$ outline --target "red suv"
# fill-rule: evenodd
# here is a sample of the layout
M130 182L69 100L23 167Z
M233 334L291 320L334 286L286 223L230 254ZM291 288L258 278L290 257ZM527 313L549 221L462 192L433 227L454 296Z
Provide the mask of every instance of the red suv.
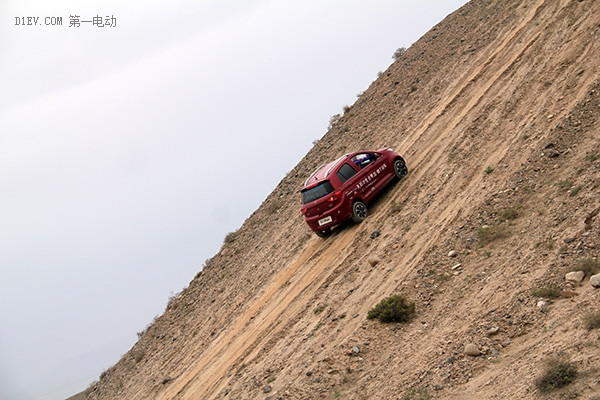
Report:
M390 148L374 151L361 151L345 155L334 161L320 167L307 179L301 192L303 205L301 211L309 227L320 237L326 237L332 228L351 218L357 224L368 216L367 205L393 178L400 179L406 175L408 171L404 160Z

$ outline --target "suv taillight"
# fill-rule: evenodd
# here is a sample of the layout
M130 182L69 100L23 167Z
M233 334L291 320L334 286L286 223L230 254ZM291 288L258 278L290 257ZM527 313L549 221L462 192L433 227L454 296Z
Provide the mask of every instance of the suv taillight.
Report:
M341 191L338 191L334 193L326 200L329 202L335 202L341 199L342 193Z

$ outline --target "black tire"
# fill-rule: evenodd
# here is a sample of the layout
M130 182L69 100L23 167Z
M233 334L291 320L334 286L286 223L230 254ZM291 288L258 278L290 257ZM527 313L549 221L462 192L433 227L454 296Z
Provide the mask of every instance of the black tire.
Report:
M405 163L402 159L396 159L394 162L393 166L396 177L399 181L401 179L408 174L408 170Z
M362 201L358 200L353 203L352 208L352 219L355 223L359 223L366 219L368 215L368 208Z
M325 230L327 231L316 231L315 233L318 237L323 238L325 238L329 236L331 232L330 230Z

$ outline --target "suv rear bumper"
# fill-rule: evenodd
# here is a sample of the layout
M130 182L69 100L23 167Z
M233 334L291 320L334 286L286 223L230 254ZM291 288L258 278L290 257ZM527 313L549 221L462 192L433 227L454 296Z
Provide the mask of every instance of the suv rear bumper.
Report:
M305 217L305 221L313 231L317 232L324 231L331 228L336 226L350 218L350 213L347 211L348 207L346 206L344 201L339 203L339 204L322 214L310 217ZM324 219L331 216L331 222L326 223L322 225L319 225L319 221Z

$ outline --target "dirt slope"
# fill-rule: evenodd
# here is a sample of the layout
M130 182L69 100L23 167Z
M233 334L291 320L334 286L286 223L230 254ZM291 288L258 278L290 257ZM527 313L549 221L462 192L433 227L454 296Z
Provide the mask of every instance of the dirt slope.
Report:
M88 399L321 399L325 398L369 399L430 398L447 399L596 398L600 393L600 332L585 329L581 316L600 308L600 290L591 287L587 277L581 285L568 285L563 275L580 262L597 258L600 244L600 1L586 0L474 0L442 21L409 49L375 81L240 228L127 354L86 392ZM301 219L297 190L316 166L353 149L392 147L406 158L411 173L372 204L370 217L360 225L349 226L323 241L311 233ZM548 395L538 393L534 383L548 357L562 352L578 365L580 377L569 387ZM386 325L365 319L367 311L383 297L400 292L416 302L417 315L410 323ZM532 290L557 284L565 292L547 307L539 308ZM477 357L464 355L464 346L474 342L483 354ZM373 267L367 260L373 255L381 261ZM377 230L382 234L372 240L369 235Z

